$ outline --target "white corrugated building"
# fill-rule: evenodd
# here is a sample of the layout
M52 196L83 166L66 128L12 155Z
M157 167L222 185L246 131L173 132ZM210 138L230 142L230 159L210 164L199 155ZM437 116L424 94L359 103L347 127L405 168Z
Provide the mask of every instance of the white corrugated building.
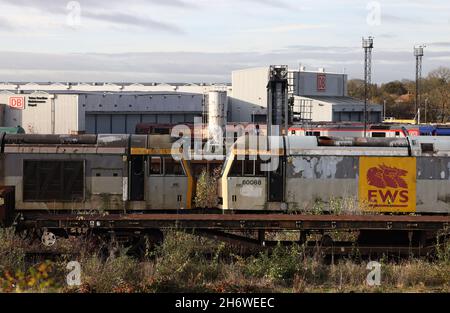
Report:
M294 97L294 121L305 120L315 122L339 122L344 121L361 122L364 118L364 103L360 100L349 97L347 90L347 74L327 73L323 68L316 71L305 71L304 68L289 73L291 86ZM250 121L262 123L266 121L267 107L267 86L269 79L269 67L263 67L232 71L232 90L229 107L232 122L243 122ZM370 122L380 122L382 114L382 105L370 104L368 107Z
M27 133L50 134L95 133L134 133L136 125L140 123L156 123L163 124L186 123L193 123L196 116L203 116L204 94L165 92L95 92L67 91L22 91L18 93L2 90L0 94L0 107L4 106L3 126L11 127L22 126ZM19 107L12 105L18 103L24 106Z
M134 133L136 125L140 123L164 124L194 123L194 117L201 117L207 110L204 106L207 101L206 97L210 91L229 91L230 86L225 84L177 84L155 83L16 83L0 83L0 110L4 115L0 122L0 126L22 126L27 133L51 134L86 133ZM13 108L10 104L12 98L23 99L24 108Z

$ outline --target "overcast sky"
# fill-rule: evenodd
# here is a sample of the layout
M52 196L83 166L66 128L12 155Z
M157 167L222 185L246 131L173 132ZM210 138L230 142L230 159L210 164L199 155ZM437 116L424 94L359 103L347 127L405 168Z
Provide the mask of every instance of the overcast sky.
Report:
M296 69L300 63L312 71L324 66L327 71L348 73L350 78L361 78L363 73L363 51L361 47L361 37L371 35L375 37L373 80L379 82L414 77L415 63L412 51L415 44L426 44L424 63L424 74L441 65L450 67L450 2L446 0L389 0L375 1L353 0L96 0L64 1L58 0L0 0L0 81L32 81L197 82L229 82L233 69L284 63Z

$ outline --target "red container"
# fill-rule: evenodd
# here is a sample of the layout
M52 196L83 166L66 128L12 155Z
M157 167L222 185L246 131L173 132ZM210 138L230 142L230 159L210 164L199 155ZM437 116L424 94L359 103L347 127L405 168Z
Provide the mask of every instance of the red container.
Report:
M0 186L0 225L5 226L10 226L12 223L14 218L15 202L15 191L14 187L2 186Z

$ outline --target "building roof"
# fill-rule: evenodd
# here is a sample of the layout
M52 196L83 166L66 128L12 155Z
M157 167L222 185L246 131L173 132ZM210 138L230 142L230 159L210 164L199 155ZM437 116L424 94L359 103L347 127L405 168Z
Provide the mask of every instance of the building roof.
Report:
M364 102L361 100L355 98L349 97L345 97L323 96L314 96L308 97L304 96L300 96L300 98L313 100L328 103L334 106L338 106L340 110L341 109L350 109L353 107L364 106ZM375 111L382 110L382 105L379 104L369 103L371 111Z
M194 83L175 83L153 82L0 82L0 85L32 86L36 85L43 86L49 86L60 85L65 87L70 86L76 87L77 86L92 86L96 87L109 86L130 86L134 85L139 86L157 86L161 85L178 86L231 86L231 83L204 83L200 82Z
M90 91L68 90L22 90L18 93L17 91L14 92L10 90L0 90L0 94L21 95L39 94L60 95L108 95L131 96L146 96L169 95L177 95L181 96L183 95L198 96L201 94L185 92L165 91L147 91L143 92L137 91Z

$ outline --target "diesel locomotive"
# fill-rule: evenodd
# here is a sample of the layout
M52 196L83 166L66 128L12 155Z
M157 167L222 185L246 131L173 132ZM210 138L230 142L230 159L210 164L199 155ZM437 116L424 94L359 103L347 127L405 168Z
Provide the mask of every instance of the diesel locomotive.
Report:
M252 211L312 212L318 208L324 212L332 211L338 202L357 213L366 212L391 213L450 214L450 140L446 137L364 138L280 136L276 137L245 136L239 138L232 146L223 163L221 175L218 180L217 207L212 209L233 212ZM43 211L50 212L112 211L123 213L174 211L193 211L196 191L196 177L193 168L203 164L189 160L175 142L180 139L165 135L57 135L0 134L0 186L12 186L15 190L15 210L22 213Z

